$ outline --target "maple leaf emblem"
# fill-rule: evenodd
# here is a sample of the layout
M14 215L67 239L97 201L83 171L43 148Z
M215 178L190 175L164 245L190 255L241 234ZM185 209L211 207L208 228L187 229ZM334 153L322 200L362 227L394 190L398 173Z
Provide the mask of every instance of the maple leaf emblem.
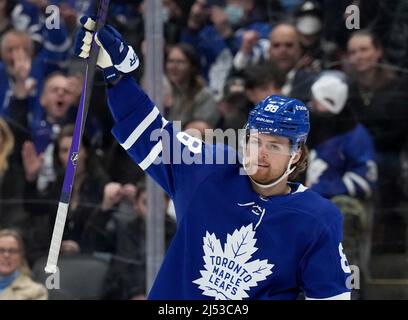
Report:
M259 249L255 247L256 239L252 224L246 226L242 226L240 230L235 230L232 235L227 234L227 240L223 249L219 240L214 233L210 234L207 230L205 238L203 236L204 266L205 270L200 270L201 278L194 280L193 283L199 285L199 289L203 290L203 295L213 297L217 300L241 300L249 297L247 292L252 287L256 287L260 281L265 280L268 275L272 274L273 264L268 264L267 260L260 260L248 261L252 258L252 254Z

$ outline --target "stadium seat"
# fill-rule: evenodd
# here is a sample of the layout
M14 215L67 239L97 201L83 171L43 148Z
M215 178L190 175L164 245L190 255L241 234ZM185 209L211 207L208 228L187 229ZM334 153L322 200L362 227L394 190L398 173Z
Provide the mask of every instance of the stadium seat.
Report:
M79 254L68 254L66 255L61 255L58 262L59 271L52 278L49 274L45 273L44 268L46 264L46 257L41 258L36 261L33 267L33 277L35 281L42 283L48 288L50 300L92 300L101 299L103 292L103 288L109 264L108 260L99 258L91 255ZM51 288L48 283L54 284L55 289Z

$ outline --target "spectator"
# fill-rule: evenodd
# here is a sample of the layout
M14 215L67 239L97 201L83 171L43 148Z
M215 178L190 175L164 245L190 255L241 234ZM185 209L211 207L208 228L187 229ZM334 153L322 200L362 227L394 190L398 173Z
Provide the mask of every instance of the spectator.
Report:
M276 64L277 68L285 75L285 83L282 89L282 94L300 99L306 101L310 101L310 87L316 77L315 73L305 68L309 59L307 56L303 56L300 38L295 26L289 23L283 22L274 27L269 36L269 41L263 41L259 47L259 53L255 50L256 41L249 41L252 43L247 50L238 52L234 59L234 65L236 69L241 70L262 61L270 61Z
M335 43L326 40L323 35L324 24L322 10L318 2L313 0L305 0L295 13L295 25L298 32L303 52L304 67L316 72L319 72L323 69L328 69L333 67L340 59L340 52Z
M134 218L134 208L135 198L138 191L137 187L133 184L129 183L123 185L117 182L109 182L104 186L103 199L101 205L94 209L88 221L87 221L83 235L83 252L100 252L114 254L116 253L117 223L125 224Z
M56 141L54 151L53 159L56 172L56 180L48 185L44 190L38 190L37 185L38 173L42 165L41 158L36 152L34 146L31 142L26 142L23 147L23 161L27 183L25 189L26 209L30 212L32 219L32 240L30 254L32 254L30 261L43 255L47 252L50 241L62 185L66 166L69 160L69 154L74 128L71 124L63 128ZM78 162L76 169L76 176L72 191L69 210L61 248L62 252L80 252L82 243L83 229L93 209L101 203L102 199L104 186L108 179L98 159L92 151L88 138L84 135L81 145Z
M325 73L312 85L312 115L311 119L314 129L309 138L308 143L310 149L310 163L308 168L306 185L326 198L331 198L338 195L345 195L362 199L367 199L373 197L377 178L377 170L375 160L375 151L372 139L366 128L358 122L350 106L346 104L348 96L348 85L336 75L329 73Z
M117 207L120 202L129 197L126 187L116 183L111 183L106 185L104 194L104 198L101 208L94 213L88 224L86 235L91 238L100 237L105 234L106 239L114 239L114 250L115 254L112 259L108 278L106 282L106 299L144 299L146 294L146 281L145 277L146 271L146 232L145 221L148 210L147 205L147 196L145 184L141 183L137 185L137 192L133 195L132 204L132 209L133 216L130 220L126 219L118 219L119 213ZM168 247L176 229L176 225L173 219L167 214L165 214L165 238L166 246Z
M283 73L276 67L274 63L270 62L267 62L247 67L244 71L245 86L246 94L250 102L255 105L270 95L282 95L282 89L285 82L285 77Z
M9 11L9 17L12 28L21 31L27 32L32 40L34 41L35 53L40 48L43 41L42 27L43 25L42 12L46 4L44 0L33 0L13 1L6 0Z
M177 120L181 121L182 125L192 119L199 119L208 122L211 126L216 127L220 119L220 114L217 108L216 103L209 88L205 84L204 79L201 77L199 69L200 63L194 48L186 44L179 44L172 47L169 51L166 63L166 73L172 87L173 97L173 105L170 109L169 116L169 120Z
M0 300L46 300L48 297L47 289L42 285L34 282L31 278L29 269L26 261L23 241L20 235L15 231L7 229L0 229Z
M12 95L12 88L9 84L16 82L27 91L27 93L32 99L35 95L34 86L32 86L42 79L34 79L31 75L33 68L34 45L28 34L21 31L11 30L6 32L1 39L0 48L2 63L0 63L0 114L7 114L11 95ZM31 86L28 85L28 82L23 83L22 80L23 76L26 80L31 79ZM31 101L30 109L33 110L35 106L35 101ZM42 70L37 70L40 75Z
M108 15L109 20L112 21L113 25L125 36L129 38L129 43L140 51L144 36L143 4L143 0L137 0L131 1L114 1L110 3ZM139 32L135 32L136 29Z
M276 26L272 31L270 35L270 40L269 57L286 76L286 80L284 85L282 88L282 93L288 96L298 98L304 101L310 101L310 87L315 78L315 74L304 69L304 61L302 61L302 54L300 40L296 28L292 25L283 23Z
M69 112L71 107L74 105L78 98L77 93L70 85L69 79L63 73L53 73L48 77L44 83L44 87L40 99L40 103L42 107L42 112L35 117L31 123L32 137L36 150L40 153L44 152L51 143L53 143L64 125L75 122L73 114Z
M242 38L241 45L239 50L236 54L233 61L233 65L235 70L239 71L243 69L248 65L257 63L268 59L268 49L270 45L268 38L260 38L259 33L254 30L247 30L242 33Z
M191 9L186 28L182 32L180 41L193 45L199 54L202 64L204 77L215 94L217 101L221 98L223 87L233 65L233 58L239 49L241 40L245 31L253 30L259 38L266 38L270 30L270 25L262 22L255 1L245 1L229 0L225 1L208 3L204 0L196 0Z
M64 23L70 31L76 30L77 24L79 17L85 14L93 14L95 11L95 0L90 0L86 1L80 0L50 0L49 3L59 6L60 14L62 19Z
M222 122L220 126L223 130L233 129L235 130L242 129L246 122L247 117L252 106L248 100L245 94L245 82L243 78L237 77L232 77L226 81L225 85L222 99L218 103L222 116Z
M347 101L349 89L346 83L344 74L337 72L325 72L312 86L312 105L311 121L313 128L308 140L310 150L309 163L306 176L306 185L323 196L333 201L343 214L344 218L344 233L342 242L346 251L350 264L358 265L361 271L361 290L353 291L352 297L362 299L364 292L364 282L368 263L365 249L370 248L373 216L372 203L376 198L377 169L374 145L371 136L366 128L359 123L353 111Z
M14 137L7 123L0 116L0 228L17 228L22 229L24 228L27 216L22 206L21 202L23 198L24 182L24 175L21 166L10 158L14 148Z
M54 141L60 132L62 127L75 122L75 114L78 109L73 107L79 98L79 94L72 80L75 78L70 78L61 73L57 72L52 74L46 79L40 99L42 110L34 116L27 114L28 102L25 91L15 89L15 93L10 104L11 116L15 122L20 124L17 128L20 151L22 145L25 140L32 140L37 153L43 155L43 163L39 176L39 186L40 190L46 188L48 183L55 181L56 174L53 164L53 157ZM99 126L91 115L88 119L85 129L86 134L90 137L91 143L96 145L100 138ZM29 127L31 134L27 137L23 129Z
M172 45L178 43L180 37L181 31L185 22L182 15L182 11L179 4L177 0L163 0L162 15L164 27L163 32L164 30L164 38L167 44Z
M44 88L40 97L41 111L32 120L30 125L32 133L32 138L38 152L44 152L51 143L53 142L63 126L74 123L81 91L79 91L79 86L83 86L80 78L73 76L67 77L64 73L56 72L48 76L44 84ZM89 116L87 120L85 132L94 146L99 145L100 141L100 131L99 124L93 116Z
M59 13L63 20L58 20L58 24L53 29L48 22L56 23L57 21L52 16L48 16L47 6L51 4L55 4L55 1L43 0L22 0L13 8L12 17L13 27L17 30L27 32L32 40L34 41L35 51L35 55L38 55L42 59L49 59L54 62L58 61L62 61L67 58L67 52L71 45L71 40L68 36L67 30L65 22L66 21L64 12L61 7ZM51 21L47 19L51 17Z
M206 0L196 0L191 7L186 26L181 33L180 42L191 44L200 56L202 70L200 70L205 80L213 91L221 88L216 78L214 79L212 70L218 66L218 70L222 72L222 76L218 71L218 75L224 79L226 78L230 68L232 56L230 47L232 30L227 22L227 17L223 13L222 9L217 6L215 16L219 12L222 16L224 22L218 23L217 18L213 26L211 23L212 12L211 7ZM221 35L218 30L222 32L221 28L216 28L220 24L224 25L224 29L227 29L228 33L225 30Z
M41 92L44 79L49 74L61 68L60 62L65 60L68 46L64 45L65 51L61 49L54 51L50 49L55 49L57 42L64 41L66 34L58 34L64 31L60 28L50 34L44 47L38 54L35 54L34 44L28 33L12 29L5 33L1 39L0 48L0 54L2 61L0 64L0 114L5 115L9 115L9 102L14 90L14 86L19 86L26 90L29 98L29 111L35 115L40 109L38 92ZM30 80L23 83L23 79Z
M399 227L404 225L396 209L402 198L401 188L399 184L399 176L401 171L400 158L401 150L407 139L405 124L408 118L406 103L408 99L406 87L406 81L400 78L384 63L382 46L378 39L370 32L362 30L353 33L348 42L348 61L350 65L349 72L351 78L349 102L356 114L358 119L368 130L372 136L377 153L379 198L376 215L376 226L382 225L386 229L375 233L379 237L388 233L393 237L398 234L397 230L402 230L398 237L402 238L405 232ZM394 248L399 242L402 249L404 240L395 239Z

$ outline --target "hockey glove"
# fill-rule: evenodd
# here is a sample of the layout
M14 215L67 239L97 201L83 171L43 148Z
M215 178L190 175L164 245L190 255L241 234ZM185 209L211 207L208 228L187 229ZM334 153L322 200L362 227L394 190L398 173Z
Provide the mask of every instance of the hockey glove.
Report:
M92 40L95 36L95 41L100 48L97 61L97 65L103 70L106 83L107 82L113 82L119 78L121 73L129 73L135 70L139 64L139 60L132 47L125 43L120 33L114 28L108 25L104 26L95 34L95 30L96 24L94 19L83 15L80 20L82 27L79 31L76 38L75 54L82 58L88 58L90 53Z

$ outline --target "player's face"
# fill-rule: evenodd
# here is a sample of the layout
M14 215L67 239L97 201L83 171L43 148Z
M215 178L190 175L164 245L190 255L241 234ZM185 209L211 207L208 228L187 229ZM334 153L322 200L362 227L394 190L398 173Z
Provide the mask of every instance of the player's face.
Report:
M289 139L284 137L277 136L266 134L262 134L254 132L250 134L246 149L246 163L247 171L253 180L265 184L270 183L281 177L286 170L291 155Z

